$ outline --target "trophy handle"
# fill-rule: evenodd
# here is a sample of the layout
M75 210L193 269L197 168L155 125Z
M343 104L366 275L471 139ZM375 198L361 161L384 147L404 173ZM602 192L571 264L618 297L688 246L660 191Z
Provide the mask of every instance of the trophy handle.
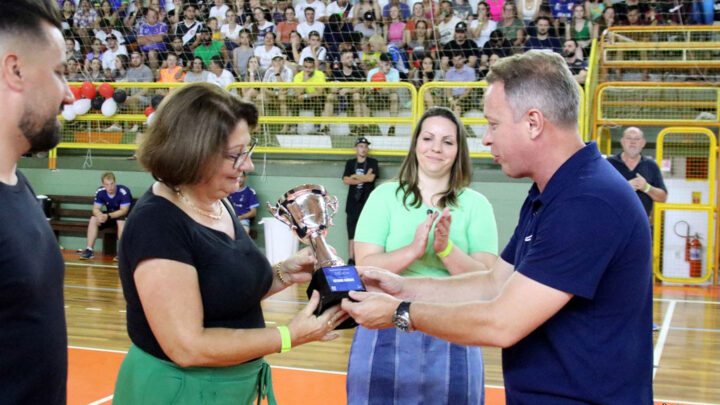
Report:
M337 196L331 196L330 198L329 196L326 205L326 207L331 211L329 216L328 214L328 221L330 226L334 226L333 218L337 212L338 206L338 201Z
M283 211L289 215L290 215L286 208L282 206L272 206L268 201L266 204L267 208L271 215L292 229L296 228L285 216L281 215L278 211Z

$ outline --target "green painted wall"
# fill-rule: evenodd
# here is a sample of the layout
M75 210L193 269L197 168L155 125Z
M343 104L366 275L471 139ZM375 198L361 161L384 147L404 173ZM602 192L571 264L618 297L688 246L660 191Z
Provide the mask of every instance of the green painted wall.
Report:
M258 219L270 215L265 207L266 202L274 203L288 190L298 185L308 183L324 185L331 195L336 195L340 202L340 207L334 219L335 225L329 232L328 240L342 258L347 258L347 234L345 228L346 218L344 208L348 187L342 183L341 177L344 167L344 160L322 157L304 160L274 160L254 155L255 171L249 175L249 184L257 193L259 202ZM100 184L101 174L108 169L115 172L118 183L128 186L136 197L140 197L153 182L152 177L138 167L137 163L123 158L97 157L90 160L84 157L61 157L58 162L58 170L48 171L46 159L23 159L18 166L28 178L38 194L92 195ZM517 222L517 216L530 184L527 180L511 180L504 176L496 167L475 161L472 188L484 194L493 205L498 225L498 231L501 249L509 239ZM399 161L395 158L380 158L380 182L394 177L399 169ZM66 249L84 248L85 237L62 236L60 243ZM255 226L258 232L256 242L262 250L265 245L265 237L262 225L257 225L257 220ZM97 241L95 248L102 249L101 241Z

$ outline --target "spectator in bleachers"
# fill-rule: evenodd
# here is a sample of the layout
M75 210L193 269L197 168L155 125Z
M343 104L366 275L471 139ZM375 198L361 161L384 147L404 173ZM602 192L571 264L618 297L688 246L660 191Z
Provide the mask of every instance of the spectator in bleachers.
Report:
M617 25L618 21L616 17L615 10L614 6L607 6L604 11L601 18L595 20L594 27L595 37L600 38L606 29Z
M327 22L328 14L327 16L325 3L321 0L305 0L297 3L295 7L296 15L300 23L308 22L310 25L316 22L324 23ZM308 20L308 16L306 12L307 9L313 9L312 21Z
M543 50L550 50L559 54L562 54L563 45L558 38L550 36L549 33L551 26L551 20L547 17L537 17L536 24L537 35L529 37L525 44L525 52L532 49Z
M473 88L469 87L454 87L445 89L446 94L450 107L458 116L462 116L462 113L474 108L480 108L477 104L477 99L474 95ZM452 57L453 67L446 72L445 77L445 81L452 82L472 82L476 81L476 74L475 69L465 65L465 55L461 52L456 52Z
M106 20L110 27L114 28L121 25L119 17L119 8L113 8L113 4L108 0L102 1L98 14L101 20Z
M440 44L444 46L453 40L455 28L461 21L454 13L451 0L443 0L441 3L441 21L437 22L435 27L436 31L436 38L439 38Z
M220 41L224 43L222 39L222 35L220 31L220 27L218 21L215 17L210 17L212 18L208 18L205 22L205 26L210 29L212 41Z
M353 9L353 4L348 0L337 0L330 2L326 9L328 16L328 20L333 14L337 14L341 17L341 21L345 23L352 21Z
M444 66L450 65L450 60L455 53L461 53L465 56L465 61L470 68L476 68L478 59L480 52L475 42L468 39L467 32L467 24L464 22L460 22L455 26L454 38L443 47L443 55L441 61L441 65L445 71Z
M185 74L182 67L178 65L176 55L172 53L168 53L166 57L165 63L165 67L161 68L158 74L158 82L167 83L178 83L183 81Z
M503 16L503 7L506 0L486 0L489 7L490 19L498 24L502 20Z
M646 25L645 23L644 16L641 12L639 7L635 6L628 6L626 20L619 25L626 26L642 26Z
M285 64L285 55L274 55L270 68L265 73L262 81L272 83L288 83L293 82L294 74L291 68ZM270 106L277 106L282 117L288 116L287 111L287 103L288 89L283 87L272 89L262 88L261 97L261 105ZM284 123L279 133L287 133L289 129L288 125Z
M122 82L126 81L126 77L127 71L129 67L129 58L126 54L121 54L116 56L113 68L108 76L112 81L118 82Z
M128 54L126 47L123 45L119 45L117 40L114 34L109 34L106 38L107 43L107 47L106 51L102 55L102 66L107 76L115 66L115 60L117 56L123 54L127 56Z
M85 54L84 63L84 68L87 72L89 70L91 61L96 58L102 61L103 55L103 48L102 43L98 38L93 38L89 52Z
M135 34L140 27L145 21L145 16L146 8L143 7L143 0L136 0L130 3L128 15L123 19L124 31L126 33L128 42L132 43L136 42Z
M223 60L227 61L227 51L222 41L212 39L212 34L210 28L203 26L200 30L199 36L200 36L198 45L194 51L194 56L199 56L208 67L210 62L210 61L213 56L220 56Z
M216 55L216 56L211 57L211 61L208 68L208 73L206 81L217 85L223 88L236 81L235 80L232 73L225 69L224 68L224 63L221 57Z
M364 15L362 21L354 26L354 31L360 33L363 38L370 38L378 34L382 34L383 32L382 28L376 23L375 18L375 14L371 11L367 11Z
M261 82L264 77L265 69L262 69L259 60L256 56L252 56L248 61L246 76L241 78L241 81L249 83L257 82ZM246 87L242 89L242 98L246 101L255 103L260 93L257 88L251 87Z
M584 84L587 75L588 65L582 56L582 49L578 47L577 43L573 40L566 40L564 44L563 54L570 70L578 83L582 85Z
M574 39L580 47L587 51L589 51L592 39L595 39L594 34L593 23L586 19L585 6L582 4L576 4L574 10L572 19L567 23L565 31L565 39Z
M192 3L188 3L183 6L183 19L176 25L174 34L182 38L183 44L191 50L193 50L199 45L199 39L198 32L202 25L203 24L195 19L196 6Z
M408 38L406 44L409 64L413 67L419 67L420 62L426 57L430 57L434 60L435 52L435 47L428 37L429 26L425 20L420 20L415 23L414 35L406 35ZM406 34L410 33L406 30Z
M230 53L238 46L239 42L239 35L242 28L237 22L235 10L229 9L226 13L226 17L225 22L220 28L221 40L223 40L226 48Z
M142 53L136 50L131 52L130 59L131 64L126 73L126 82L153 82L154 78L153 73L149 67L144 64ZM127 98L125 104L129 109L142 109L150 105L150 99L148 95L148 88L143 88L141 89L131 89L130 94Z
M467 21L473 16L472 7L466 0L453 0L453 8L455 15L463 21Z
M483 63L487 64L489 59L490 55L494 53L499 55L501 58L504 57L510 56L511 45L508 41L504 39L503 34L501 29L497 29L491 33L489 39L486 43L481 52L482 53L481 58L483 59Z
M282 22L286 20L285 13L288 8L293 8L291 0L275 0L274 5L270 11L271 17L271 21L277 25ZM287 4L290 3L290 6Z
M91 215L87 230L87 246L79 258L82 260L87 260L94 257L94 245L99 231L111 227L117 227L118 242L121 238L126 219L131 207L133 198L129 189L125 185L116 184L116 180L115 175L111 172L104 172L101 177L102 184L96 191Z
M552 11L553 17L554 19L556 35L564 37L564 29L565 23L571 19L573 14L573 10L576 0L548 0L548 3Z
M63 0L61 7L61 15L62 27L63 31L72 30L74 27L74 17L76 9L72 0Z
M408 5L402 0L389 0L389 2L383 7L382 12L382 17L385 22L390 22L390 9L393 7L397 7L400 14L399 16L403 21L407 19L411 16L411 11Z
M483 47L490 37L490 33L494 31L497 27L497 23L490 18L490 7L486 1L482 1L477 4L477 18L473 19L469 26L470 34L470 38L474 40L479 49Z
M214 0L214 5L210 8L209 13L209 18L216 18L221 25L226 23L227 12L231 8L227 5L226 5L224 0Z
M296 83L308 83L308 86L296 93L296 101L295 105L301 110L312 110L316 117L324 113L326 101L325 89L320 87L310 87L314 83L325 83L326 79L325 74L315 68L317 62L310 58L303 59L302 71L296 74L293 80ZM316 124L315 127L316 131L327 131L327 126L322 127Z
M590 21L595 21L601 17L606 7L605 0L586 0L584 4L585 8L586 17Z
M279 42L287 48L290 43L290 32L295 31L298 25L298 21L295 15L295 10L291 7L287 7L284 13L285 17L284 21L278 23L277 30Z
M190 70L187 71L183 80L185 83L200 82L207 82L208 77L209 73L205 70L205 66L203 61L200 57L195 57L192 61Z
M430 56L425 56L422 60L419 69L414 70L411 80L412 84L418 89L423 85L430 82L444 80L444 72L441 70L435 70L434 61ZM425 107L429 108L436 105L435 101L441 94L439 89L435 88L424 92L424 99Z
M245 172L241 172L238 176L238 190L232 193L227 197L233 206L234 212L246 233L249 233L251 222L257 215L257 208L259 205L255 191L246 184L246 180L247 178Z
M82 65L79 59L72 57L67 59L65 67L66 69L65 73L66 81L71 82L80 82L85 80L84 76L82 72Z
M238 39L238 45L232 52L232 57L233 63L232 63L236 77L241 78L247 73L247 63L250 57L254 56L254 50L250 43L250 34L248 30L242 29L239 34Z
M281 49L275 44L276 36L274 32L270 31L265 34L262 46L254 47L254 54L258 59L260 67L263 71L267 69L270 65L273 57L276 55L282 55L283 53Z
M403 37L403 32L405 28L405 23L401 17L400 10L397 5L392 5L389 10L389 16L383 30L384 40L389 44L394 44L397 46L404 46Z
M361 88L329 88L329 93L327 97L327 103L330 105L325 108L331 113L328 115L333 115L333 106L337 107L339 101L348 105L352 103L354 116L359 117L366 116L365 111L365 106L363 102L363 92ZM331 70L332 81L337 82L363 82L366 78L364 71L355 65L354 54L353 50L346 50L341 53L339 68ZM357 126L353 126L353 132L360 132Z
M427 20L424 14L424 10L423 6L421 2L417 2L413 4L412 9L411 16L405 21L404 34L404 42L408 43L410 38L414 35L415 27L417 22L421 20L427 22Z
M265 35L269 32L275 33L276 27L274 23L267 20L270 18L270 14L267 10L260 7L256 7L253 11L254 18L255 22L254 21L252 29L255 36L255 42L254 47L262 46Z
M325 70L324 68L327 54L327 49L323 46L318 32L312 31L309 35L308 44L301 52L300 56L300 60L306 60L306 58L311 58L315 61L316 65L316 69Z
M644 13L644 18L647 24L653 26L662 25L666 25L665 17L662 12L658 7L658 3L652 0L648 5L648 10Z
M137 41L142 51L147 53L153 50L157 51L161 53L166 53L166 47L165 42L167 39L167 26L165 23L158 20L158 11L152 8L148 8L145 17L145 22L140 27L137 33Z
M302 65L297 61L300 61L300 53L304 46L304 42L300 35L297 31L291 31L290 36L290 42L285 50L285 56L288 63L293 67L294 71L298 71L298 66Z
M545 3L542 3L538 13L538 17L547 17L551 22L551 26L548 32L549 36L558 38L564 41L564 36L560 36L556 33L561 32L555 29L556 23L551 10L549 6ZM526 37L537 36L537 32L536 21L532 21L525 27ZM564 32L564 25L563 30Z
M304 15L305 19L299 23L297 27L297 31L303 39L307 40L310 32L316 31L322 36L324 32L325 27L323 23L315 20L315 10L311 7L305 7L304 10ZM319 0L315 0L316 3L321 1ZM298 8L296 8L296 15L298 11Z
M384 38L381 35L375 34L368 41L368 51L363 53L360 58L363 68L367 71L378 66L381 54L385 51L386 45Z
M512 47L511 51L514 53L522 52L522 48L525 41L525 28L524 24L517 16L517 8L514 2L510 1L504 4L503 9L503 19L498 25L498 29L502 30L504 38L511 43Z
M89 66L86 73L86 80L94 82L103 82L108 80L104 72L102 66L102 62L97 58L95 58L90 61Z
M339 14L333 14L329 16L322 39L328 50L327 61L334 61L339 59L339 51L342 44L351 44L355 42L355 38L359 34L354 33L352 27L348 22L344 21Z
M536 20L539 15L539 10L542 4L543 0L518 0L517 6L518 6L519 17L523 22L527 26L531 22Z
M395 89L379 88L381 89L371 89L368 98L368 107L377 110L388 111L388 103L389 107L390 116L394 117L398 117L398 95ZM366 78L367 82L400 82L400 74L398 70L393 67L393 61L392 56L388 53L382 53L379 59L379 63L378 67L371 69L368 73ZM395 126L391 125L388 131L388 135L395 135Z
M370 21L374 21L381 16L382 11L377 1L367 0L359 0L353 8L352 24L354 25L357 32L357 26L370 17ZM373 35L372 34L364 36L368 38ZM372 14L368 14L369 11Z
M191 62L194 56L189 50L188 48L183 45L182 38L178 37L172 37L170 40L170 47L167 54L174 54L176 57L178 66L180 66L187 70L189 69Z
M64 41L65 43L66 58L69 59L73 58L79 60L83 60L83 56L81 52L80 52L74 39L66 36Z
M73 18L73 24L75 32L80 40L87 46L91 43L92 34L92 30L96 23L98 16L97 12L92 8L89 0L80 0L80 1Z
M126 42L121 32L114 28L111 24L109 20L105 19L99 19L99 29L94 31L94 34L96 38L100 39L103 45L107 46L107 38L110 34L114 35L119 45L122 45Z

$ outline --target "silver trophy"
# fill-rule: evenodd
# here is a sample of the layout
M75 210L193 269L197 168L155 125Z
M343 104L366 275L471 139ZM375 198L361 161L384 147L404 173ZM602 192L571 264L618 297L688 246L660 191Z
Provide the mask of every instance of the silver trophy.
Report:
M308 298L315 289L320 293L320 302L315 312L319 316L325 309L338 304L344 298L348 297L348 291L366 291L354 266L346 266L343 260L334 253L325 240L330 226L334 226L332 218L337 213L338 203L337 197L329 195L323 185L304 184L288 191L280 198L275 206L267 203L268 210L275 218L289 226L302 242L310 245L316 258L315 271L307 290ZM349 319L336 328L339 329L350 328L356 326L355 320Z

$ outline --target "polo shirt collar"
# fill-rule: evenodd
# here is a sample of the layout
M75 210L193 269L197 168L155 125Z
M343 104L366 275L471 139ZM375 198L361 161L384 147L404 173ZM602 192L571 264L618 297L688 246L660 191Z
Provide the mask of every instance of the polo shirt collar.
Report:
M577 180L577 174L588 161L601 158L599 150L595 141L590 141L573 155L558 168L549 181L543 192L540 191L536 183L534 183L529 192L529 197L532 202L535 209L547 204L559 194L574 184Z

